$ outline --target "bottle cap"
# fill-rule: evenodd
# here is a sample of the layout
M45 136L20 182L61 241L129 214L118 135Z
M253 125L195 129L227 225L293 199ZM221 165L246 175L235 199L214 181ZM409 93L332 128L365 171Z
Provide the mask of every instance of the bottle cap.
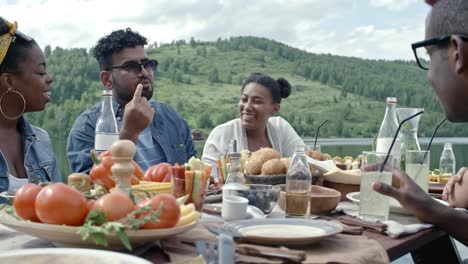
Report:
M304 152L306 148L306 146L301 144L299 144L295 146L295 151L299 151Z
M231 152L230 154L229 152L229 157L232 158L241 158L241 153L237 152Z
M397 102L397 98L395 97L387 97L386 102L388 104L396 104Z
M103 90L102 95L103 96L112 96L112 90Z

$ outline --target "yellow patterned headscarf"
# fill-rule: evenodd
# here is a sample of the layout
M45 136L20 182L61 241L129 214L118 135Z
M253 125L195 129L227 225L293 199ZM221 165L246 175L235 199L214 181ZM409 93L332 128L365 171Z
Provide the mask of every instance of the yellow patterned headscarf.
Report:
M0 65L5 57L5 56L14 37L17 30L18 25L16 21L13 23L9 23L7 20L6 22L10 29L9 32L6 33L0 36Z

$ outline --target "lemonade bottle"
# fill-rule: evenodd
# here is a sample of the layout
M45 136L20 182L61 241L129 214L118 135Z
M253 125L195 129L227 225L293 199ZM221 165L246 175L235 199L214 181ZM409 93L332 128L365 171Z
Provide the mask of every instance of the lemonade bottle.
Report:
M300 218L304 218L308 219L310 214L310 201L311 179L311 175L308 163L305 154L305 147L300 145L295 147L295 152L293 156L287 173L286 182L286 217Z
M451 143L444 143L444 148L441 155L439 164L440 176L440 182L445 184L449 179L451 177L456 174L456 161L455 156L453 152L452 145Z
M396 111L397 98L393 97L387 97L386 104L387 104L385 113L384 118L381 124L378 135L376 145L376 152L388 153L394 137L398 129L399 124L398 121ZM398 135L396 139L391 153L394 158L393 163L394 167L400 168L400 161L401 135Z

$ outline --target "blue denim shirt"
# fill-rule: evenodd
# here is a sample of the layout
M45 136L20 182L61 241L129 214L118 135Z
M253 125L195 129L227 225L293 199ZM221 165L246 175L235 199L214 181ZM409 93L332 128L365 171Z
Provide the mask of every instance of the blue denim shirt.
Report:
M28 178L28 182L37 184L41 182L61 182L63 181L52 146L50 138L47 132L40 128L30 125L22 115L19 120L19 124L22 137L24 156L24 164ZM9 189L9 174L7 162L0 150L0 193ZM4 199L0 197L0 203L5 203Z
M134 159L144 171L150 166L162 162L177 163L182 164L188 161L188 159L196 154L190 130L185 120L172 108L168 105L158 101L150 100L151 105L156 112L149 127L140 133L137 144L137 151ZM88 173L92 167L93 163L90 157L90 150L94 148L95 128L101 109L101 104L99 103L82 113L75 121L69 134L67 146L67 157L70 165L73 172L83 172ZM119 127L122 125L123 108L113 99L113 107Z

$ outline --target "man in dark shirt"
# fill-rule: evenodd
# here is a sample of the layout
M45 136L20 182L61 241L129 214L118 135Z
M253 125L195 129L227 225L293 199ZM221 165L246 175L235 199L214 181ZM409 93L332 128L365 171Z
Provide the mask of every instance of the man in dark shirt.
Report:
M448 120L455 122L468 122L468 0L425 0L433 7L426 19L426 25L425 40L412 45L419 66L428 71L428 77ZM395 198L408 210L423 222L435 224L464 244L468 246L468 230L465 226L468 221L468 214L443 205L433 199L404 173L396 170L392 176L400 181L400 187L396 188L380 182L374 183L373 189L381 193ZM421 53L425 51L431 60L427 61L420 58Z

